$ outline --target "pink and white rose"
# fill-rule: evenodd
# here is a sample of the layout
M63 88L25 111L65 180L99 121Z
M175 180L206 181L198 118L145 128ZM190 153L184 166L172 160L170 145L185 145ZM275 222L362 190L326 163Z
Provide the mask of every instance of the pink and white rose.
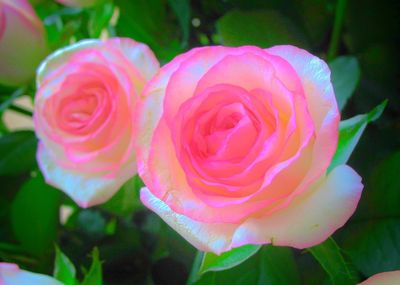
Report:
M95 40L84 40L55 52L44 61L38 70L37 81L37 93L35 98L34 121L36 133L40 141L37 154L37 160L47 182L65 192L81 206L86 207L105 202L130 178L136 174L136 155L134 149L135 134L133 129L134 111L140 93L145 84L159 70L159 64L152 52L146 45L124 38L114 38L105 41Z
M300 248L313 246L323 241L346 222L355 210L363 188L360 177L348 165L340 165L327 174L327 169L336 150L338 139L338 127L340 116L330 78L330 70L325 62L304 50L291 46L277 46L267 49L262 49L252 46L234 48L215 46L194 49L177 57L162 68L146 87L136 113L138 170L147 187L141 189L141 200L146 206L154 211L198 249L218 253L247 244L272 244Z

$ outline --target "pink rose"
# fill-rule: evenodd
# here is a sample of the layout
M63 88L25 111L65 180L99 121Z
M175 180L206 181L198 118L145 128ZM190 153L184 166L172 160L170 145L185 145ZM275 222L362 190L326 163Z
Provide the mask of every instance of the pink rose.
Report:
M130 178L136 174L136 156L133 148L135 136L132 126L135 106L140 92L147 81L158 71L159 63L147 46L129 39L116 38L105 41L95 40L85 40L57 51L48 57L38 69L34 116L35 129L40 140L37 156L39 165L48 183L63 190L81 206L86 207L104 202L108 199Z
M89 7L94 6L99 3L103 1L104 0L55 0L61 4L72 7Z
M392 271L390 272L385 272L373 275L373 276L369 278L365 281L359 284L360 285L391 285L400 284L400 271Z
M51 277L46 275L29 272L21 269L16 264L4 263L0 263L0 284L3 285L62 285L62 283Z
M147 187L141 190L141 201L154 211L198 249L218 253L247 244L272 244L304 248L320 243L345 223L355 210L363 188L360 177L347 165L338 166L327 175L327 169L337 146L339 114L330 78L330 71L325 62L303 50L292 46L276 46L265 50L251 46L232 48L218 46L194 49L177 57L161 69L146 87L136 115L138 143L138 170Z
M42 23L27 0L0 0L0 83L7 85L20 85L27 82L34 77L35 71L40 62L48 52L44 28Z

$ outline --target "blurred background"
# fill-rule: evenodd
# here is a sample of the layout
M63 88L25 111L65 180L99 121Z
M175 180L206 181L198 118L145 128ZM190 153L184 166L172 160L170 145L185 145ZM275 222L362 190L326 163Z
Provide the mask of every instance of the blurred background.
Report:
M90 254L95 246L99 250L103 280L105 285L152 284L186 284L197 251L171 229L158 217L143 207L138 198L138 190L143 185L139 178L133 178L106 204L88 209L80 209L63 193L45 184L36 164L35 156L37 141L32 129L32 104L35 92L34 71L41 60L52 51L84 38L129 37L149 45L163 64L190 48L207 45L254 45L265 47L281 44L291 44L304 48L327 61L331 68L336 93L341 95L339 101L343 119L366 113L388 98L388 104L382 116L367 127L348 163L363 177L365 189L356 213L346 225L332 236L338 245L346 263L359 281L379 272L400 269L400 108L399 85L400 2L395 0L289 0L285 1L271 0L100 0L63 0L66 5L50 0L32 0L31 4L40 21L34 24L38 30L37 34L14 23L15 31L3 33L0 20L0 226L0 261L17 263L23 268L52 275L54 266L55 244L74 262L80 280L91 267L92 259ZM320 264L306 251L264 246L259 252L237 267L224 271L207 273L195 284L333 284L331 279ZM0 0L0 10L6 1Z

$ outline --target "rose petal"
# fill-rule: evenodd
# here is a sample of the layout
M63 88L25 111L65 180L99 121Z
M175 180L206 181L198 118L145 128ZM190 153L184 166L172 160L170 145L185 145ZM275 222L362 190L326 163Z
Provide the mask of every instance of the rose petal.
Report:
M284 209L269 216L258 219L249 219L241 225L226 223L208 223L197 221L175 212L164 202L156 197L146 188L141 188L141 201L149 208L155 212L166 222L186 239L200 250L213 252L217 254L245 244L262 244L271 243L282 246L292 246L298 248L303 248L320 243L345 223L355 210L360 197L363 186L359 177L349 166L343 165L334 169L324 181L320 181L312 193L293 202L290 208Z
M50 154L40 141L38 148L37 157L38 163L47 183L61 189L73 199L80 207L89 207L93 205L100 204L106 201L116 193L119 189L136 171L136 164L134 160L127 163L123 168L119 170L118 174L113 177L107 177L107 175L103 173L92 174L90 173L83 173L78 169L74 170L62 167Z
M315 245L323 241L344 224L354 212L358 203L363 187L360 176L353 169L346 165L341 165L332 170L325 179L316 183L313 187L314 189L298 197L290 203L290 207L285 208L278 211L269 216L262 217L258 219L253 218L248 220L237 229L233 237L232 246L237 247L246 244L262 244L271 242L276 245L283 246L290 246L298 248L304 248Z
M40 65L37 70L36 83L38 87L41 86L42 82L48 75L67 62L72 55L78 51L98 45L102 41L95 39L85 39L87 40L82 40L75 44L67 46L56 51L48 56Z
M396 271L386 272L384 272L376 274L359 284L360 285L391 285L400 284L400 270Z
M169 225L193 245L200 250L207 252L213 252L218 254L229 249L230 240L236 226L233 224L219 224L221 223L210 224L199 222L189 218L187 216L176 213L165 203L152 194L148 188L145 187L141 189L140 196L141 201L150 209L156 213Z

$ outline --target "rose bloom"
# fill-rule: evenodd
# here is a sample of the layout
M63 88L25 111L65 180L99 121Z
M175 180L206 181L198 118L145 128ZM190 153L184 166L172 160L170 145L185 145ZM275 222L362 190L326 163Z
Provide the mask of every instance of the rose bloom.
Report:
M136 174L136 155L133 147L135 136L132 126L135 106L140 92L145 84L158 70L160 64L147 46L129 39L115 38L104 41L96 40L85 40L57 51L48 57L38 69L37 84L37 93L35 98L34 119L35 130L40 141L37 154L37 160L47 182L65 192L81 206L86 207L104 202L108 199L130 178Z
M20 85L25 83L34 77L36 68L48 52L44 28L42 23L27 0L0 0L0 83L6 85Z
M46 275L29 272L21 269L16 264L4 263L0 263L0 284L3 285L62 285L62 283L51 277Z
M400 271L391 271L389 272L385 272L377 274L374 275L358 285L391 285L400 284Z
M309 247L320 243L345 223L355 210L363 187L360 177L348 166L340 165L327 174L327 169L337 146L339 114L330 78L330 71L325 62L303 50L292 46L276 46L265 50L251 46L233 48L218 46L197 48L179 56L163 67L146 87L136 112L138 170L147 187L141 190L141 200L146 206L154 211L191 243L200 250L220 253L245 244L272 244L300 248Z

